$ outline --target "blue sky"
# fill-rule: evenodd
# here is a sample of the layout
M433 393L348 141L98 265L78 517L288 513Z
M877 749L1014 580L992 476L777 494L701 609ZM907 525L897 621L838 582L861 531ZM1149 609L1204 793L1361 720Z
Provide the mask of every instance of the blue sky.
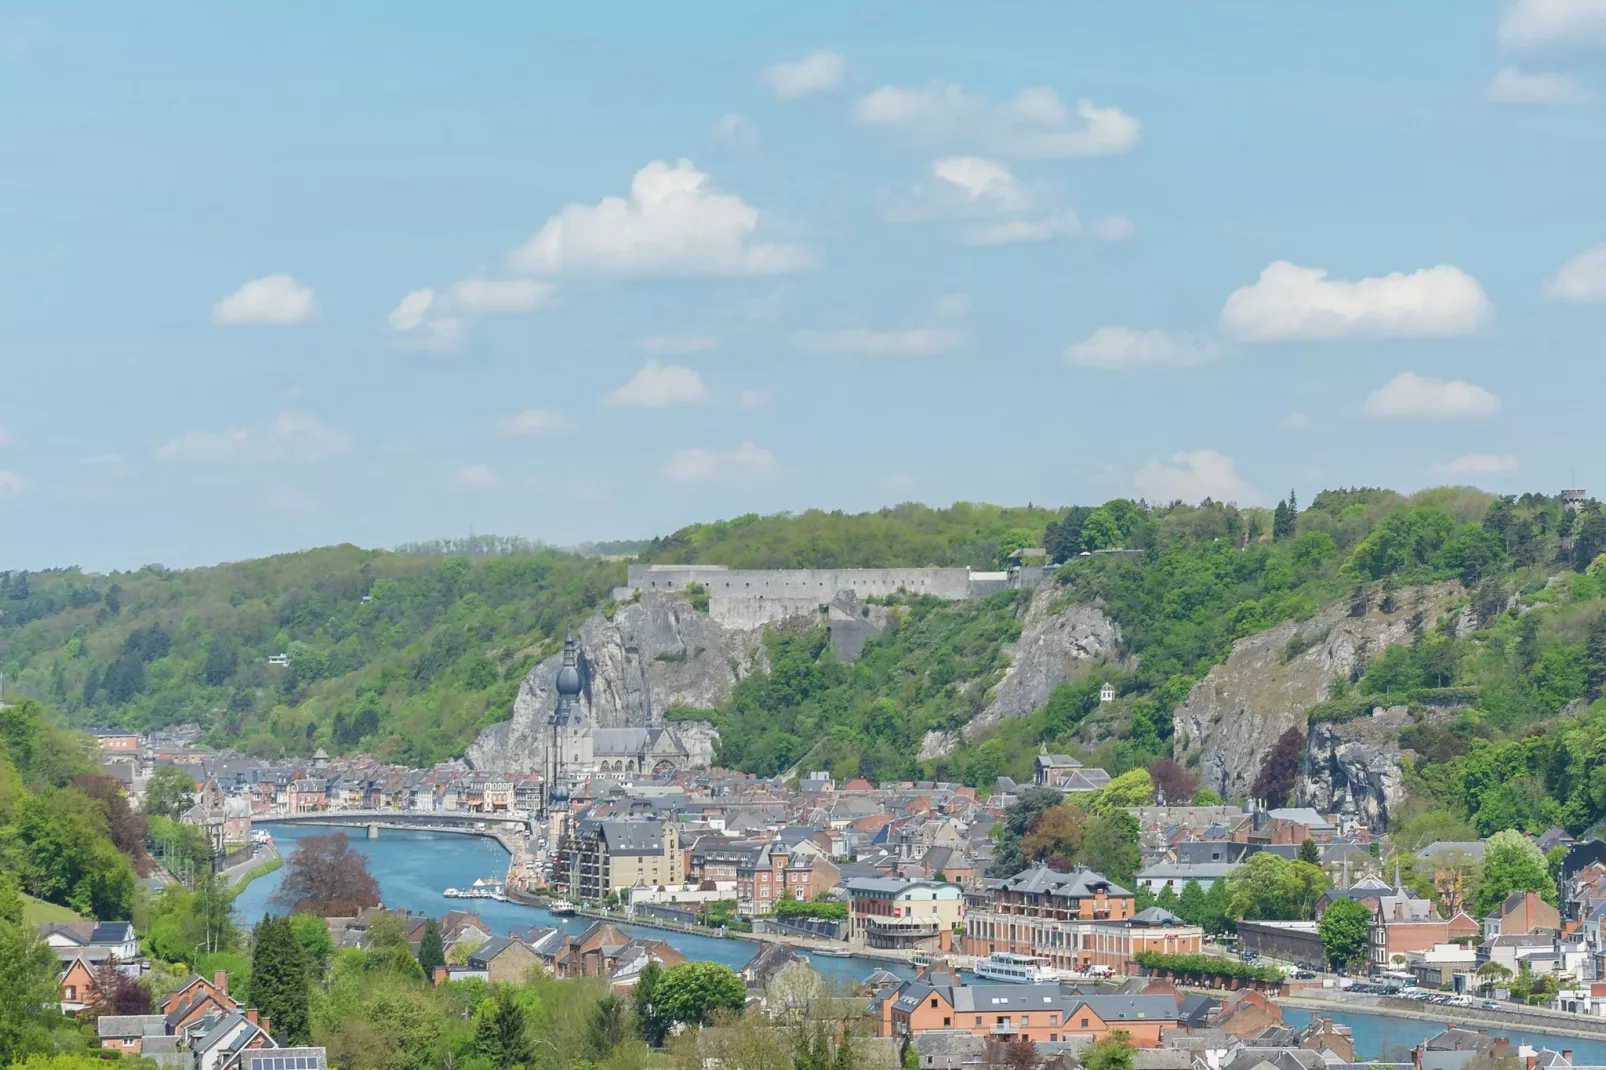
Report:
M565 542L662 534L693 520L815 506L858 510L909 499L1055 503L1212 496L1254 504L1331 485L1472 482L1496 491L1601 484L1598 412L1606 374L1606 0L1280 2L747 4L691 5L96 5L0 6L0 567L191 565L342 541L381 546L472 529Z

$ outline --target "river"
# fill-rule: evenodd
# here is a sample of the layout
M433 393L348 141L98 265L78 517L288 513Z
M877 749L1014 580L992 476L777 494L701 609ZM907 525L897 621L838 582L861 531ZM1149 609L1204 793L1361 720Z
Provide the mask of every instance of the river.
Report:
M1411 1062L1410 1050L1425 1039L1438 1033L1455 1018L1453 1008L1444 1008L1444 1023L1359 1012L1337 1010L1315 1012L1324 1015L1330 1014L1335 1023L1349 1026L1352 1030L1357 1060L1386 1058L1390 1061ZM1606 1040L1575 1038L1514 1030L1505 1030L1477 1023L1468 1023L1467 1028L1475 1029L1486 1028L1492 1033L1508 1038L1514 1044L1557 1050L1572 1050L1574 1065L1606 1066ZM1284 1021L1292 1027L1301 1027L1309 1022L1313 1012L1307 1009L1284 1006L1282 1010Z
M450 899L441 894L446 887L466 887L482 876L501 880L507 869L508 853L495 839L480 836L382 829L377 840L367 840L359 829L348 841L367 856L385 906L438 917L453 909L477 911L494 936L505 933L510 927L536 924L578 933L593 923L587 918L556 916L541 908L489 900ZM620 923L619 928L630 935L663 940L689 959L714 961L739 969L762 946L755 941L706 937ZM913 976L913 968L861 958L825 958L810 956L813 967L825 976L855 983L879 967L902 977ZM235 900L239 923L248 925L271 911L269 900L278 887L284 868L253 881ZM331 828L290 824L268 824L278 849L288 860L299 838L330 833Z

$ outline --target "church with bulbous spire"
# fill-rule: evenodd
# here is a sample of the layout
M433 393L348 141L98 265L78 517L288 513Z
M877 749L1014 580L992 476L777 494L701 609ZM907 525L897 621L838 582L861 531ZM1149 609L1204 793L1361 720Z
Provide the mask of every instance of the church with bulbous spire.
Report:
M650 708L646 727L603 728L595 726L586 714L583 701L582 654L572 634L566 640L562 664L555 679L556 702L547 723L545 776L549 809L566 810L574 782L593 777L665 777L694 765L691 753L672 727L660 723L655 711Z

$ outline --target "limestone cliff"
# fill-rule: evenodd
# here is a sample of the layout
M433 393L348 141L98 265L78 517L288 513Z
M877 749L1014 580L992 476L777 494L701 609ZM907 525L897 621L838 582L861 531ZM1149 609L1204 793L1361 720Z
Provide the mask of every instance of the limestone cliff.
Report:
M1036 586L1023 617L1020 637L1004 648L1010 664L994 688L988 706L964 727L964 734L970 738L996 725L1003 718L1024 715L1041 709L1060 682L1083 675L1098 661L1118 659L1120 628L1098 606L1068 603L1061 585L1049 579Z
M1346 793L1352 794L1364 823L1373 828L1384 828L1404 797L1398 738L1401 731L1415 721L1406 707L1375 708L1369 716L1339 724L1320 723L1312 727L1308 738L1305 765L1297 791L1299 801L1326 813L1338 809Z
M686 594L644 592L638 601L617 606L611 620L599 610L588 619L577 635L584 659L582 704L586 714L599 728L646 725L650 710L659 716L670 705L710 708L727 699L736 680L766 664L760 631L728 629L692 608ZM468 749L466 758L477 768L536 773L544 767L545 741L543 730L555 699L554 682L562 657L557 653L531 669L515 698L511 720L486 728ZM711 724L701 722L677 722L673 728L700 763L710 762L716 734Z
M1200 783L1234 800L1247 798L1266 755L1280 735L1292 726L1304 728L1309 707L1329 696L1334 679L1351 674L1362 661L1388 645L1411 640L1413 619L1430 628L1462 589L1454 582L1396 591L1385 607L1369 602L1365 614L1353 616L1349 600L1327 606L1306 622L1288 622L1237 641L1226 662L1215 667L1191 689L1188 700L1174 712L1175 748L1178 760L1198 761ZM1298 636L1304 650L1289 658L1290 640Z

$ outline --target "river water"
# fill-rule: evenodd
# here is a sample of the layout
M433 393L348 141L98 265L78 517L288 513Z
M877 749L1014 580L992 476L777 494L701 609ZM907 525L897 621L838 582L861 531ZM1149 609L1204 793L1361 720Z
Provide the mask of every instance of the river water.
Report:
M1385 1059L1389 1061L1411 1062L1410 1050L1427 1038L1437 1034L1454 1020L1454 1008L1444 1008L1444 1022L1438 1022L1338 1010L1317 1012L1324 1015L1331 1014L1334 1022L1351 1027L1357 1059ZM1470 1022L1467 1027L1472 1029L1487 1028L1491 1033L1507 1037L1514 1045L1573 1051L1573 1063L1578 1066L1606 1066L1606 1041L1566 1037L1498 1028ZM1296 1028L1308 1024L1313 1012L1303 1008L1283 1007L1283 1019L1289 1025Z
M482 876L501 881L507 870L508 854L496 840L487 837L384 829L377 840L367 840L360 829L348 841L368 857L370 871L378 882L384 905L440 918L450 909L477 911L493 935L501 935L514 926L542 925L579 933L593 922L588 918L556 916L541 908L489 900L449 899L441 893L448 887L466 887ZM753 941L700 936L625 924L618 927L629 935L663 940L689 959L714 961L739 969L762 946ZM810 957L813 965L823 976L855 983L879 967L903 977L913 976L912 968L861 958ZM283 869L253 881L235 901L239 923L247 926L273 910L268 903L282 878ZM330 828L288 824L268 824L278 849L288 860L299 838L330 833Z

